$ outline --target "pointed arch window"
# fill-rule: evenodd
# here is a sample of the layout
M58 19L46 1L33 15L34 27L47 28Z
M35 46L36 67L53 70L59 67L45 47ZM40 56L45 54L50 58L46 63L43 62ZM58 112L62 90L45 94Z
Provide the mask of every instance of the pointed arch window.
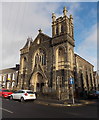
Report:
M61 27L61 33L64 33L64 28L62 24Z
M21 70L22 74L25 68L26 69L27 64L27 60L26 57L23 57L21 60Z
M59 47L56 51L56 70L63 69L64 69L64 65L65 57L65 51L63 47Z
M44 50L40 49L39 50L35 56L35 64L39 63L40 64L43 66L44 65L46 65L46 52L45 54Z
M56 34L57 36L59 31L58 30L58 26L56 26Z

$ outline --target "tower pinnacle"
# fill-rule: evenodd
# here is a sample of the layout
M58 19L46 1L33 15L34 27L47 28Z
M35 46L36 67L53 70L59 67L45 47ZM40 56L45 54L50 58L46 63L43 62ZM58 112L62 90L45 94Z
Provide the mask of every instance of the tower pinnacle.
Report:
M56 21L56 17L55 13L52 13L52 22L55 22Z
M66 16L67 12L68 12L65 6L63 9L63 15Z

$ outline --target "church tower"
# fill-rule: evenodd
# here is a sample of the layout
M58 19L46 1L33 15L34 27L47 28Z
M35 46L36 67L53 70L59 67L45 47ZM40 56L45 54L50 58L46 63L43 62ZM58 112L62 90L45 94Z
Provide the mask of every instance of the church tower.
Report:
M67 16L67 12L68 12L66 8L67 7L64 7L63 12L63 17L60 17L56 19L56 17L55 13L52 13L52 35L53 39L55 37L57 37L61 35L67 34L71 37L73 38L74 37L73 28L73 19L71 14L69 18Z
M67 7L64 7L63 12L63 16L58 18L57 19L55 13L52 13L52 39L51 43L53 50L53 85L52 85L56 90L60 88L62 89L62 88L66 91L68 92L69 90L69 80L71 77L74 78L74 73L73 75L74 69L74 45L75 47L74 42L74 31L73 18L71 14L68 18L67 13L68 12L66 8ZM69 97L68 94L70 93L67 93L67 98Z

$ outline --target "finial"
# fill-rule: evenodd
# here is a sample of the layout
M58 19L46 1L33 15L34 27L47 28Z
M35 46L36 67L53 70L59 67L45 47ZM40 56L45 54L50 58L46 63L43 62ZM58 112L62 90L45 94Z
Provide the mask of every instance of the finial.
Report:
M41 29L37 30L40 32L38 33L42 33L42 30Z
M27 41L31 40L30 39L30 37L28 35Z
M65 17L67 13L68 12L65 6L63 9L63 13Z
M66 10L66 6L64 6L63 10Z
M73 19L72 15L70 15L70 19Z
M56 21L56 17L55 13L52 13L52 21L55 22Z
M52 17L56 17L54 12L53 14L52 12Z
M70 19L73 24L73 19L72 15L70 15Z

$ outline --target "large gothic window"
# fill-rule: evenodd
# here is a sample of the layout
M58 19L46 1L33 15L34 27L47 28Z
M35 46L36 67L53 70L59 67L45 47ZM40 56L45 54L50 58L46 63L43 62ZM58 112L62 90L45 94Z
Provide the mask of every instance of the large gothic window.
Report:
M73 68L73 53L72 49L69 49L69 57L70 67Z
M63 47L59 47L56 51L56 70L60 69L64 69L64 63L65 51Z
M46 54L44 50L40 49L35 53L34 57L35 63L35 65L40 64L43 66L46 65Z

